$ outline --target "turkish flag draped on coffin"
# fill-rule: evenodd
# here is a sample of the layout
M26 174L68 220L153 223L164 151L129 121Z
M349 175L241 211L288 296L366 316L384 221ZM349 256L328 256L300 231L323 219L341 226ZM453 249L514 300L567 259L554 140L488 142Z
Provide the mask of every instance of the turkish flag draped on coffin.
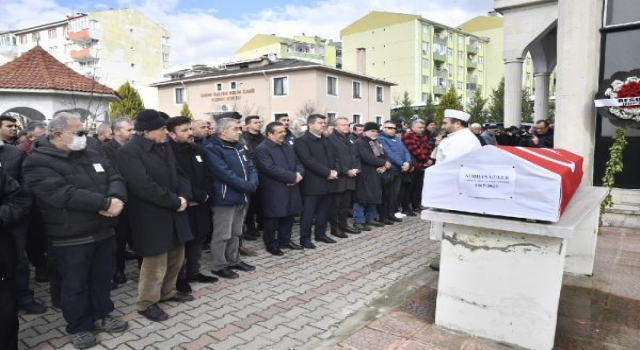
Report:
M454 159L428 168L425 172L422 204L427 207L509 217L555 222L559 219L579 185L583 174L583 158L577 155L562 149L552 149L500 146L485 146Z

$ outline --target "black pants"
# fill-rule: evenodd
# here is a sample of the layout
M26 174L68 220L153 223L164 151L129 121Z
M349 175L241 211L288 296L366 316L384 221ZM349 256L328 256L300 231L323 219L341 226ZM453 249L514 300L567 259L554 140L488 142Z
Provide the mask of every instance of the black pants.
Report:
M341 228L347 226L347 215L350 208L352 196L352 190L348 190L340 193L333 193L332 196L331 219L330 222L332 228Z
M396 171L390 171L388 181L384 184L382 188L383 192L383 203L379 206L379 210L380 220L385 220L390 217L393 216L397 208L398 203L399 199L399 194L401 182L401 173Z
M303 210L301 218L300 237L301 243L307 243L311 242L311 233L312 227L315 223L314 237L317 238L326 236L327 223L329 218L329 214L331 202L331 197L330 193L325 195L307 195L302 197L303 203Z
M423 188L424 176L424 170L415 170L411 173L411 182L402 182L403 189L402 202L402 211L416 211L420 209L421 203L421 197Z
M264 218L263 227L264 232L263 237L264 242L267 249L274 249L290 243L291 239L291 234L294 218L293 214L292 216Z
M27 219L28 223L28 227L26 251L29 260L34 267L39 268L46 268L47 264L47 239L44 228L44 224L42 216L40 212L37 208L32 208L32 209Z
M67 322L66 330L68 334L91 331L95 320L101 319L113 311L114 305L110 298L111 284L111 279L115 271L115 259L116 241L114 235L112 237L96 242L65 247L54 247L59 263L58 262L60 272L63 277L61 293L61 305L63 317Z
M260 191L257 191L251 195L249 206L245 219L245 225L248 230L256 230L260 231L263 227L263 217L262 212L260 195Z
M128 218L128 214L126 209L124 209L119 216L117 225L114 228L116 236L116 271L124 273L126 262L126 249L127 245L131 243L131 229L130 224Z
M18 334L19 330L18 311L16 292L16 283L15 274L17 263L16 247L13 238L10 234L6 234L5 237L1 237L0 244L4 246L0 248L0 329L0 349L6 349L13 350L18 348Z
M193 232L194 238L184 244L185 248L185 261L179 273L178 278L183 279L196 276L200 273L200 260L202 255L203 245L206 239L206 234L199 235L195 232Z

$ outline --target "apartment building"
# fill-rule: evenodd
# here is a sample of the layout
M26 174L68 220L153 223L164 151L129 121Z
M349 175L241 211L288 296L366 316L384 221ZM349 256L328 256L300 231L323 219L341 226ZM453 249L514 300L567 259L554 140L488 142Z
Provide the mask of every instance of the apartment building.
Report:
M302 35L288 38L265 34L257 34L235 51L235 60L248 60L265 55L272 54L279 58L291 58L309 61L316 63L322 64L338 69L342 68L342 44L328 39L324 39L317 36L307 36L303 33Z
M169 67L169 56L170 52L169 39L170 35L168 31L135 9L126 8L75 14L56 22L48 23L29 28L19 29L0 33L0 64L3 64L39 45L57 59L79 73L114 89L128 81L138 90L146 106L153 108L158 105L156 89L148 86L162 78L162 70Z
M363 75L334 68L325 65L297 59L283 59L277 60L265 56L252 60L244 60L225 64L214 70L206 70L199 66L195 72L189 73L183 71L166 75L172 79L152 85L157 87L161 110L172 116L178 115L184 103L188 103L190 109L196 119L210 119L213 115L228 111L237 111L244 115L260 115L266 122L273 121L277 115L286 114L292 118L305 117L312 113L320 113L332 118L339 116L348 117L352 122L361 123L372 121L380 123L390 117L391 101L389 97L390 89L393 83Z

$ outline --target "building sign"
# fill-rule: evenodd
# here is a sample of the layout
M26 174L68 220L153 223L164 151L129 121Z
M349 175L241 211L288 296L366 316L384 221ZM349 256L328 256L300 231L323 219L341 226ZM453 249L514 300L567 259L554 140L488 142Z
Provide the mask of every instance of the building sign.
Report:
M249 89L236 90L226 91L221 91L210 93L203 93L199 95L204 98L207 97L211 97L211 102L233 101L240 100L244 94L251 94L255 93L255 88L251 88Z
M459 174L459 193L465 196L477 198L506 199L512 199L515 189L516 172L514 167L507 165L485 164L466 164L461 166Z
M596 95L595 106L601 116L609 119L615 126L627 126L636 128L640 128L640 70L636 69L629 72L617 72L609 79L601 82L599 91Z

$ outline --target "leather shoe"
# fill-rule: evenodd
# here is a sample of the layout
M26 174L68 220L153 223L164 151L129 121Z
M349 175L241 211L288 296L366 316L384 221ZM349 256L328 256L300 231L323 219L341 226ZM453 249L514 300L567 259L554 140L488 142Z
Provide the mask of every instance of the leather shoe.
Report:
M212 269L212 273L222 278L229 279L235 279L239 278L239 275L235 272L228 268L224 268L222 269L217 271L213 271Z
M326 236L319 236L321 237L316 237L316 241L322 242L330 244L336 243L336 241Z
M177 292L174 296L166 300L167 301L183 302L187 302L195 300L195 298L190 294L189 293Z
M277 248L267 248L267 252L268 252L273 255L278 256L283 256L284 254L284 253L281 249Z
M362 231L352 226L347 225L340 228L344 232L352 234L358 234Z
M371 231L372 229L372 228L366 225L362 224L355 224L354 227L360 231Z
M402 222L402 219L397 218L394 216L389 216L389 218L387 218L391 221L396 222Z
M196 275L187 277L188 282L208 283L214 283L218 281L218 278L212 276L208 276L201 273L199 273Z
M235 265L229 266L230 269L238 270L246 272L254 271L255 270L255 266L253 266L241 261L241 262Z
M26 314L42 314L46 312L46 310L45 306L41 304L34 300L31 300L31 301L18 306L20 309L24 310Z
M414 212L412 211L403 211L402 213L408 216L414 217L418 215Z
M348 235L343 232L338 228L332 228L331 231L331 235L332 235L339 238L348 238Z
M367 226L376 227L384 227L385 225L385 223L383 222L377 221L373 220L375 221L367 221L365 225Z
M192 291L192 289L187 279L177 279L176 284L176 289L178 292L179 293L191 293Z
M239 254L243 256L257 256L257 253L254 251L245 247L241 246L239 249Z
M153 304L143 311L138 311L138 313L151 321L155 322L159 322L167 320L170 316L165 312L156 304Z
M302 242L301 245L301 247L308 249L316 249L316 246L311 242Z
M385 225L393 225L394 223L394 222L388 219L386 219L381 222Z
M303 248L303 247L293 242L289 242L289 243L282 245L284 244L279 245L280 248L282 249L282 248L294 250L302 250Z
M113 277L113 282L119 284L125 284L127 281L127 279L124 273L119 271L115 273Z

